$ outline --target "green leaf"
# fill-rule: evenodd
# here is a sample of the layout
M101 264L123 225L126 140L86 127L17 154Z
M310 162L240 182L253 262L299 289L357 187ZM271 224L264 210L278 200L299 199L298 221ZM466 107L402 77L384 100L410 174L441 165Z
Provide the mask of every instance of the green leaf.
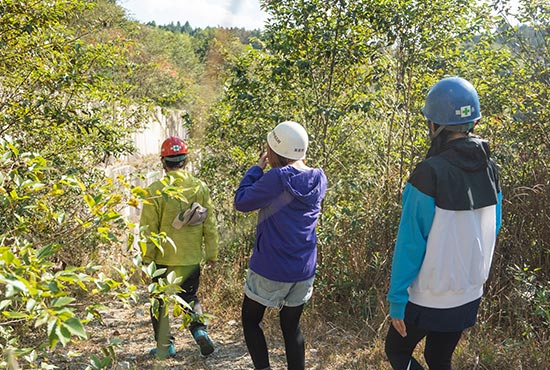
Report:
M28 300L26 304L26 311L29 312L33 311L34 307L37 305L37 301L31 298L31 299Z
M66 213L64 212L60 212L58 215L57 213L56 220L60 225L64 223L65 221Z
M52 307L64 307L70 304L76 300L75 298L71 297L63 296L65 297L61 297L54 300L52 304Z
M38 327L43 325L47 323L49 318L46 310L40 313L40 314L36 319L34 325L34 327Z
M57 337L63 346L66 346L68 342L69 343L71 338L71 334L68 328L62 324L56 327L55 332L57 336Z
M56 281L52 281L48 282L48 287L49 291L55 294L60 292L59 285Z
M78 318L73 317L73 318L67 320L63 323L64 327L65 325L70 332L70 333L84 339L87 339L87 334L81 322Z
M147 274L152 277L156 270L156 266L154 262L151 262L147 267Z
M90 208L93 208L96 204L96 203L93 197L88 194L84 194L83 198Z
M36 363L34 362L38 359L37 352L36 350L32 350L28 355L23 356L23 357L27 362L32 363Z
M123 340L120 338L111 338L110 341L109 340L111 346L118 346L123 343Z
M39 250L37 251L36 256L38 259L43 259L51 256L55 254L60 248L59 244L54 243L50 243Z
M26 313L14 311L3 311L2 314L6 317L12 319L16 319L27 318L28 316Z
M112 359L108 356L104 357L100 359L100 358L93 354L90 357L91 364L94 370L98 370L107 368L107 366L111 363Z
M152 276L153 277L158 277L164 274L167 270L166 268L163 268L159 269L155 270L155 271Z
M175 279L176 281L177 276L175 272L176 271L171 271L167 276L166 278L169 284L174 284Z
M6 284L6 297L11 297L19 292L28 293L28 289L24 283L18 280L3 279L1 277L0 280Z
M176 295L175 294L174 298L180 305L191 311L194 309L183 299L180 296Z
M58 335L56 334L57 322L57 318L55 317L50 317L47 324L47 331L49 340L50 348L54 348L59 341Z
M152 312L154 317L158 318L159 316L159 299L153 298L151 300L151 312Z
M141 187L137 186L135 187L133 187L131 191L133 195L137 198L144 198L148 196L149 196L149 192L145 189Z
M10 142L6 142L6 146L13 152L16 157L19 156L19 151L17 147L11 143Z
M0 301L0 311L4 310L9 307L12 303L14 301L7 299L3 299L5 300Z

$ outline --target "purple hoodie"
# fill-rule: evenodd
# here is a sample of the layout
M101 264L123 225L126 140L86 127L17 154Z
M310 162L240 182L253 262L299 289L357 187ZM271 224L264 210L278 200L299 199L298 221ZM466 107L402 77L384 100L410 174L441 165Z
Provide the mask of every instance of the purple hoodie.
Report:
M236 209L243 212L253 211L259 209L254 248L249 267L256 273L274 281L287 282L296 282L306 280L314 276L316 267L317 244L316 227L321 207L321 202L325 195L327 187L327 179L322 169L318 168L306 170L299 170L292 166L271 169L266 174L259 166L254 166L247 171L236 192L234 202Z

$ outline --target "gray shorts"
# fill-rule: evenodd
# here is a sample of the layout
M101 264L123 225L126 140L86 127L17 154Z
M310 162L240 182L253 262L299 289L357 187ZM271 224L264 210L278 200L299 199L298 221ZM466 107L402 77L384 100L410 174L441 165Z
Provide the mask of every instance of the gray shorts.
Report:
M256 273L250 269L248 269L244 290L247 297L267 307L276 307L280 309L284 306L295 307L306 303L311 298L313 291L313 287L314 277L300 282L279 282L268 279Z

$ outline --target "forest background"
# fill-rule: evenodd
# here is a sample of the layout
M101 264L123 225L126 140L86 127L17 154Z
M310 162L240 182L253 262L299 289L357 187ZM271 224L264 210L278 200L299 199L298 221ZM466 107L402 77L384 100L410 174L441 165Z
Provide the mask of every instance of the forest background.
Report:
M8 368L54 368L56 355L87 341L92 325L102 323L102 312L116 301L130 307L140 300L141 271L154 276L154 266L142 267L139 255L145 241L131 217L124 216L126 207L138 208L150 196L140 184L147 182L147 163L158 165L158 158L134 158L135 172L127 176L107 177L104 168L118 160L132 161L131 134L144 128L155 108L183 111L180 123L188 130L194 172L209 184L216 205L221 241L220 264L205 276L206 305L217 320L239 320L242 284L254 236L255 214L238 214L232 207L233 194L244 171L257 161L269 129L288 118L303 123L312 138L307 163L325 169L330 184L318 230L319 250L315 295L305 311L304 331L327 334L317 356L317 369L390 369L383 355L383 340L388 323L386 298L393 246L399 221L401 192L408 176L429 145L426 123L419 111L430 86L445 75L458 75L470 80L479 92L483 117L477 132L491 142L494 160L500 165L503 194L503 225L476 327L466 332L453 361L457 369L550 369L549 167L550 159L550 3L542 0L520 0L518 10L512 10L508 1L436 0L432 1L396 0L264 0L261 4L270 16L264 31L220 28L193 29L189 24L145 25L131 20L114 0L0 0L0 331L1 365ZM115 368L127 342L106 337L102 345L91 348L87 368ZM173 300L173 280L149 288L154 295ZM166 183L165 195L177 196L177 190ZM177 303L173 314L186 318ZM158 244L164 235L151 236Z

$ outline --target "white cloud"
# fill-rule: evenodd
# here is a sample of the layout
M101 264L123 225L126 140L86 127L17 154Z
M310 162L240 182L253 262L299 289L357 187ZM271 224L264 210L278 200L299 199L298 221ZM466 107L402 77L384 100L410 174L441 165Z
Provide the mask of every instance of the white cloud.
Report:
M150 21L154 21L158 24L166 24L179 22L183 24L188 21L193 28L199 27L203 28L208 26L241 27L249 29L263 28L264 23L267 17L266 13L260 10L259 0L118 0L119 5L126 9L130 17L139 21L146 23Z

